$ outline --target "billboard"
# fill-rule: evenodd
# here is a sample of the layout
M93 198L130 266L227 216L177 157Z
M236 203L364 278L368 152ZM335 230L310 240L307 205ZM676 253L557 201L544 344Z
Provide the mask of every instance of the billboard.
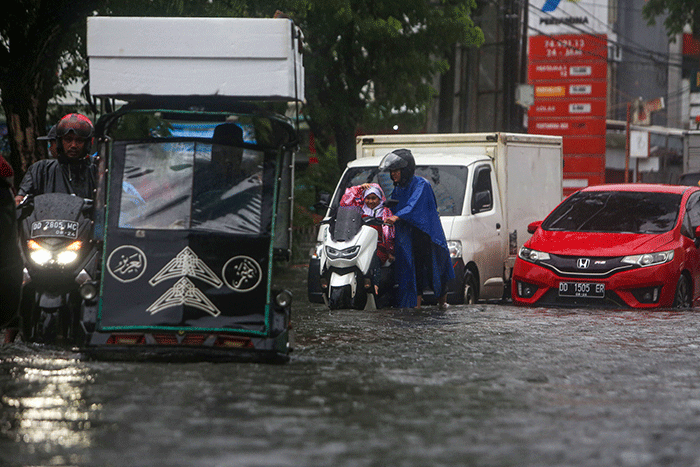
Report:
M580 187L605 183L605 144L607 103L607 35L573 34L546 35L542 34L529 37L528 79L534 90L534 103L528 109L528 133L563 136L564 170L564 194L568 195Z

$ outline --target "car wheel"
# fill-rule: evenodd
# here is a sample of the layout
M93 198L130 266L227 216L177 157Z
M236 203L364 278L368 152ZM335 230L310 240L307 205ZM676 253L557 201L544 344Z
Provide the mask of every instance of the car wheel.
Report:
M463 293L464 300L463 303L469 305L475 304L478 299L478 291L474 277L472 273L467 273L464 280Z
M690 308L691 304L690 291L690 285L686 275L681 274L678 281L675 294L673 305L674 308Z

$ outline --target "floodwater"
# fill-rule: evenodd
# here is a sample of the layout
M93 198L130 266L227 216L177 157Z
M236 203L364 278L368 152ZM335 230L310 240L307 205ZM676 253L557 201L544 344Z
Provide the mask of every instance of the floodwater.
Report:
M442 312L428 306L422 310L334 311L305 302L305 268L292 268L287 273L296 298L293 320L297 334L296 348L289 363L282 365L239 363L118 363L87 361L72 352L15 344L0 349L0 465L6 466L504 466L700 466L700 313L527 309L503 305L453 306Z

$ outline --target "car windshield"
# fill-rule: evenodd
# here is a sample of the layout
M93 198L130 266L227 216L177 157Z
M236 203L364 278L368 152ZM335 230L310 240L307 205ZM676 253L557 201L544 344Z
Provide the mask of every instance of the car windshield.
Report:
M674 227L678 216L681 198L681 194L646 192L600 191L574 193L554 210L542 223L542 228L548 230L582 232L639 233L660 233L669 231Z
M468 168L463 166L417 166L415 175L423 177L429 181L434 191L438 207L438 211L441 216L454 216L461 215L464 201ZM377 167L352 167L346 172L341 182L343 189L336 193L336 197L333 201L332 206L337 207L345 189L352 186L360 185L364 183L378 183L382 188L388 200L393 190L393 183L388 172L380 172Z

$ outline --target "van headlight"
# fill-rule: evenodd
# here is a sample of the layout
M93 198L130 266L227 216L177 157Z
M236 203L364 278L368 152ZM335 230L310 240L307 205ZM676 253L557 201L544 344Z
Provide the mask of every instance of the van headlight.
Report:
M668 251L626 256L622 258L621 262L631 264L635 264L642 267L657 265L672 261L674 254L673 249Z
M526 261L535 263L536 262L550 259L550 255L548 253L535 250L522 246L518 253L518 257Z
M451 259L458 259L462 258L462 246L461 241L457 240L447 240L447 245L450 255Z

